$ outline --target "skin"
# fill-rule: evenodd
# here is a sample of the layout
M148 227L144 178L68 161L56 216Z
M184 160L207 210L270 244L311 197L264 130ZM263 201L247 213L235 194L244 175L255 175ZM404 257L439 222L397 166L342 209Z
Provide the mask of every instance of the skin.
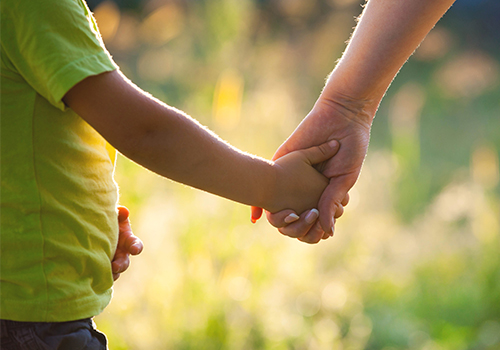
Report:
M334 141L287 154L276 161L270 161L244 153L223 141L196 121L182 112L155 99L130 82L120 71L113 71L86 78L71 89L62 100L92 126L112 145L124 155L160 175L196 188L242 203L262 207L271 212L277 212L288 208L300 212L312 207L316 207L321 194L328 184L328 179L313 167L333 157L339 148L339 143Z
M292 212L288 211L273 214L267 213L268 220L284 234L308 243L315 243L333 234L335 221L343 212L343 208L348 202L348 192L357 181L368 148L371 126L379 105L387 89L402 66L437 22L453 3L455 0L369 0L366 5L346 50L328 79L325 87L311 111L286 141L277 150L273 159L278 159L293 151L334 139L340 141L341 147L335 157L322 165L322 173L329 178L329 184L322 195L318 205L320 215L317 222L307 222L304 215L291 223L286 223L285 218ZM253 208L253 218L260 216L259 208Z
M143 242L133 234L129 218L129 210L123 206L119 206L118 208L119 238L116 251L112 261L112 265L113 279L116 281L120 276L120 274L127 270L130 264L130 255L134 256L140 254L143 250Z

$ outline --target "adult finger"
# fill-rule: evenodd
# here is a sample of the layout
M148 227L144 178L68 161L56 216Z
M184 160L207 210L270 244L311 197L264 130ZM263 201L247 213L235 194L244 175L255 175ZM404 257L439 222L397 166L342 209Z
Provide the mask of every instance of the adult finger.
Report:
M277 230L284 235L294 238L299 238L305 236L310 230L317 221L318 217L319 217L319 213L317 209L313 209L305 212L300 215L299 220L287 225L282 227ZM269 215L268 218L269 221Z
M271 213L266 211L266 215L268 220L270 224L276 228L282 228L300 219L300 218L294 211L290 209L288 209L275 213Z
M348 194L347 192L345 196L341 202L341 203L343 206L347 206L349 202L350 198L349 192Z
M325 233L321 226L319 221L316 221L316 222L307 233L307 234L303 236L298 238L298 240L305 243L314 244L318 243L324 236Z
M329 184L326 188L321 197L318 205L320 212L320 216L319 220L322 227L325 232L332 234L334 230L335 219L337 213L342 215L343 211L342 204L345 200L346 195L350 189L354 184L355 178L353 182L350 176L341 176L336 178L331 178Z
M343 205L339 205L337 208L335 213L333 219L332 231L327 233L328 232L324 232L322 239L325 240L333 236L336 220L342 216L344 212L344 207Z
M334 215L334 219L340 218L343 215L344 211L344 206L340 204L340 205L337 206L336 211Z

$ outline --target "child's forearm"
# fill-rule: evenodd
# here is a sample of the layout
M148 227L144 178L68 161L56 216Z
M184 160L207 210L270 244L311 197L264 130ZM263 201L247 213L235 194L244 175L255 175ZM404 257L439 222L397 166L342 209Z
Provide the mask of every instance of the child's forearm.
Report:
M246 204L258 202L265 206L272 206L271 202L274 174L273 163L261 158L243 153L220 139L214 134L186 115L174 109L159 105L151 112L150 116L157 114L158 122L150 127L137 131L135 138L138 142L131 148L125 143L117 147L123 154L149 169L163 176L190 186L200 189Z
M264 159L246 154L229 145L187 115L156 100L135 87L118 72L110 72L86 79L69 91L63 100L98 131L115 147L126 156L149 169L165 177L245 204L258 205L270 210L278 210L274 201L275 175L273 163Z
M202 190L245 204L258 202L267 207L275 208L272 200L275 176L272 162L242 152L223 141L190 117L176 110L158 105L158 110L151 113L158 113L158 121L152 129L139 131L143 135L137 135L138 144L133 147L122 145L118 148L128 157L149 169L165 177ZM168 118L163 118L164 114L169 114Z
M376 109L391 82L401 67L436 23L454 2L454 0L369 0L366 6L345 52L330 77L322 94L326 98L344 98L367 102L371 102L371 107ZM367 115L375 115L373 111Z

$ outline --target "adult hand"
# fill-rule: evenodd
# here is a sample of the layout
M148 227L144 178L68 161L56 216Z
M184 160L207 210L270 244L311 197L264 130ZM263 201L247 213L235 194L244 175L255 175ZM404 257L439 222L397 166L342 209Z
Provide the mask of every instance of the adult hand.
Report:
M129 219L129 211L126 207L120 206L118 208L119 237L116 251L112 261L112 265L113 279L116 281L119 277L121 273L128 269L130 262L130 255L137 255L141 253L143 249L143 244L141 240L133 234Z
M339 152L322 167L323 174L330 178L330 184L325 190L318 205L320 212L319 224L310 225L304 220L299 220L280 229L282 233L297 237L307 242L314 243L333 231L334 217L342 215L342 207L347 202L346 195L358 178L368 145L370 128L378 106L395 75L431 29L452 4L455 0L414 0L410 1L378 0L368 0L354 32L344 53L331 74L319 99L311 112L285 143L277 151L275 159L291 151L319 144L331 139L337 139L341 145ZM286 223L282 213L268 216L271 223L279 228ZM253 221L260 216L261 211L254 208L252 214ZM288 217L288 223L297 218Z
M294 150L306 148L334 139L340 141L340 149L334 157L320 165L317 169L330 179L329 184L322 195L318 204L319 214L319 221L315 220L318 214L312 211L303 212L297 220L297 215L291 211L283 211L275 214L267 213L267 218L272 225L278 228L282 234L296 238L307 243L317 243L322 239L333 235L335 219L342 215L344 206L347 205L349 199L348 192L357 180L368 148L371 124L376 108L366 108L366 103L352 100L342 96L334 98L327 98L320 96L313 109L292 134L280 147L272 159L277 159ZM253 208L253 218L258 217L258 210Z

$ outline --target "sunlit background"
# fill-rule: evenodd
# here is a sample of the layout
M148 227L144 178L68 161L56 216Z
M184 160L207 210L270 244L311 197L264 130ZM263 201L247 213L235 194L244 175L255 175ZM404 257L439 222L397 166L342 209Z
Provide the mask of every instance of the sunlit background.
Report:
M120 156L115 174L121 189L121 203L130 208L134 232L143 239L146 248L116 284L112 304L95 321L108 336L111 349L336 349L431 350L500 349L500 188L499 184L500 112L500 1L459 0L405 65L386 95L373 125L371 146L359 181L351 191L352 199L337 227L334 238L310 246L280 235L264 219L252 226L247 207L162 179ZM340 54L361 11L360 0L127 0L115 1L89 1L109 51L128 78L163 101L184 110L240 149L269 158L309 111Z

